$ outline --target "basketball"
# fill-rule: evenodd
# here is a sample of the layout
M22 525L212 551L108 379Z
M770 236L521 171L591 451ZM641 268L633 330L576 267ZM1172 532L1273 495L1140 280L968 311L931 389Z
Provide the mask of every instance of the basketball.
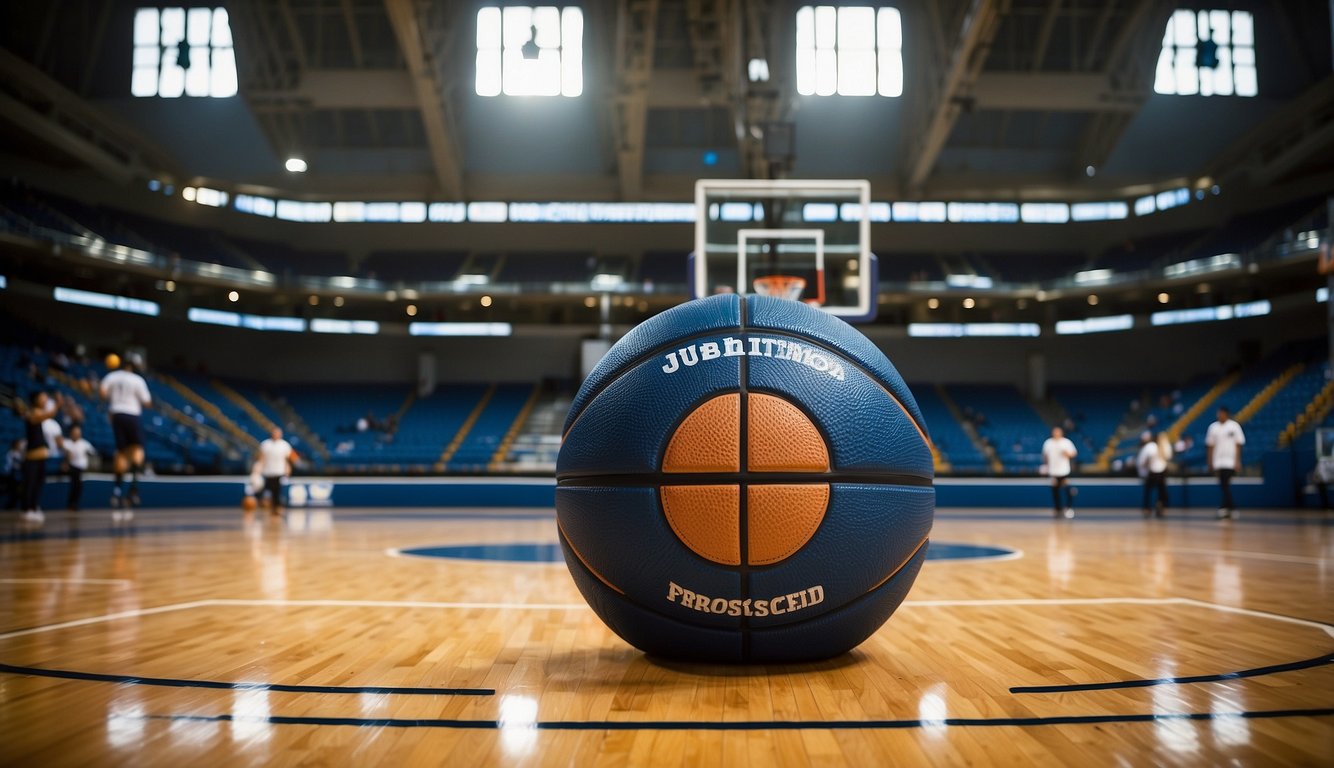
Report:
M121 364L121 359L119 355L115 353L109 353L105 359L105 365L110 370L115 370L119 368Z
M871 342L843 321L799 302L763 296L720 295L686 303L646 321L613 346L579 389L567 418L557 465L556 517L565 560L581 593L607 626L632 645L654 656L701 662L792 662L827 658L851 650L883 625L905 597L924 561L935 501L931 450L918 406L896 369Z
M242 505L243 510L247 512L253 512L257 507L257 502L255 497L251 495L248 495L243 498Z

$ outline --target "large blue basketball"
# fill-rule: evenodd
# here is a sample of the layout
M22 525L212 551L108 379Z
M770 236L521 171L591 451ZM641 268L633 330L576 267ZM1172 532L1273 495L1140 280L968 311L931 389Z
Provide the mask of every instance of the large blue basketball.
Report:
M837 318L795 301L759 296L720 295L683 304L641 324L613 346L579 390L567 419L557 470L556 513L566 562L581 593L601 619L621 638L649 654L684 660L715 662L791 662L831 657L854 648L884 624L905 597L924 561L934 511L933 460L925 425L914 398L889 360L863 335Z

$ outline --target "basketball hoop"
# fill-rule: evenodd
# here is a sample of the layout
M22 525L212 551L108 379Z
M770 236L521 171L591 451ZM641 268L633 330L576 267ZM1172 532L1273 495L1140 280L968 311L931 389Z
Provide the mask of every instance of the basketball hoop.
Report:
M803 277L784 275L767 275L754 278L754 291L758 294L799 301L806 286L806 281Z

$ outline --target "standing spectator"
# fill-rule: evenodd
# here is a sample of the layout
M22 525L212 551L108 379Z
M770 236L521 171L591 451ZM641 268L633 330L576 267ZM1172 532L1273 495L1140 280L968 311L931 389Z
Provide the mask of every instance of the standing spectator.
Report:
M1055 517L1074 518L1073 501L1074 492L1067 482L1072 471L1072 461L1077 454L1074 444L1065 436L1062 428L1058 426L1052 429L1050 437L1042 445L1043 469L1051 479L1053 507ZM1061 501L1064 493L1064 505Z
M69 493L67 507L69 511L78 511L83 487L83 474L89 469L91 457L95 454L95 448L82 435L81 427L76 424L70 430L69 438L64 441L64 449L69 477Z
M1166 476L1172 454L1171 440L1165 432L1159 432L1156 437L1147 432L1143 436L1142 446L1137 458L1137 465L1144 482L1142 510L1145 518L1152 514L1160 518L1164 516L1168 495ZM1156 504L1150 505L1156 491Z
M280 515L282 506L282 480L291 475L291 466L294 454L292 447L283 437L282 430L276 426L272 429L269 439L264 440L259 447L256 463L263 478L263 486L256 495L261 503L266 492L271 496L271 511L273 515Z
M24 515L26 521L41 523L45 517L40 509L40 495L46 479L46 461L58 447L60 439L59 425L53 420L56 413L54 401L44 391L38 390L31 395L29 407L21 408L21 417L25 423L26 447L22 469L22 491Z
M1206 434L1208 469L1218 477L1221 495L1220 506L1217 512L1217 519L1237 519L1237 512L1231 489L1231 480L1241 469L1241 455L1245 440L1244 432L1238 423L1231 418L1229 409L1221 406L1217 411L1215 422L1210 425Z
M144 452L141 422L142 410L152 402L146 381L134 369L142 364L137 354L127 354L122 360L120 369L109 373L102 381L100 388L101 396L108 401L116 449L114 461L115 481L111 503L113 507L133 507L139 504L138 477L144 466ZM131 483L128 496L123 493L123 477L128 469L131 473ZM133 512L113 512L113 521L130 520Z

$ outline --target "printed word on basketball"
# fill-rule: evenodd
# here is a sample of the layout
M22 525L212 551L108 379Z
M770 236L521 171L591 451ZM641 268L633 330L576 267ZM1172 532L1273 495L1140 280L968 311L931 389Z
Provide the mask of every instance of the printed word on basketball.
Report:
M609 627L629 643L652 655L701 662L793 662L826 658L851 650L882 626L906 596L925 558L935 505L932 452L919 408L894 366L868 339L840 320L805 304L781 298L728 294L692 301L646 321L613 346L580 388L567 419L558 463L556 503L560 538L569 569L584 598Z

